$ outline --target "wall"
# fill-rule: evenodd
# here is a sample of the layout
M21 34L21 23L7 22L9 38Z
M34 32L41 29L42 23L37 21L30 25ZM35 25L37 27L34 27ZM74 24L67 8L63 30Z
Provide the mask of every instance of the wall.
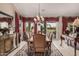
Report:
M14 8L13 10L12 4L10 4L4 3L6 4L2 3L0 5L0 11L2 11L12 16L14 16Z
M15 6L13 4L7 3L3 3L1 4L0 2L0 11L1 11L12 16L13 16L12 27L13 25L13 29L15 32L15 11L19 14L20 14L17 10ZM15 42L15 38L14 41L14 47L16 47ZM1 18L3 16L4 18L3 14L2 16L0 16Z
M8 3L0 3L0 11L1 11L10 15L13 16L12 26L15 26L15 15L13 5Z

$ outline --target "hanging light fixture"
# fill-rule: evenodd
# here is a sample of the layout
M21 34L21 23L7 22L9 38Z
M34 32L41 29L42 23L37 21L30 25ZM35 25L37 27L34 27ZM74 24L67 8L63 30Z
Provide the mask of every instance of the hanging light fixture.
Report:
M40 15L40 4L39 2L38 9L38 15L36 17L35 21L39 22L43 22L44 21L44 17Z

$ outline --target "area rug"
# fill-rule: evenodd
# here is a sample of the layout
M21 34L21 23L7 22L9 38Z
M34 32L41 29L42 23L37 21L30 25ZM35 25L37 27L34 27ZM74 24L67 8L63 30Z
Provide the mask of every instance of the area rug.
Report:
M63 56L61 52L55 47L53 43L52 42L51 48L52 46L51 51L51 55L49 56ZM24 46L23 47L23 48L17 52L14 56L29 56L27 54L28 50L26 45Z

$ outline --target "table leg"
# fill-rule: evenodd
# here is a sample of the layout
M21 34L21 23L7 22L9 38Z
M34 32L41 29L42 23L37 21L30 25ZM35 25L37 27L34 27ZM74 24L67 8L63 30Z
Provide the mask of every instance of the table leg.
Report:
M60 46L62 46L62 37L61 40Z
M77 43L75 38L74 47L74 56L76 56L76 47Z

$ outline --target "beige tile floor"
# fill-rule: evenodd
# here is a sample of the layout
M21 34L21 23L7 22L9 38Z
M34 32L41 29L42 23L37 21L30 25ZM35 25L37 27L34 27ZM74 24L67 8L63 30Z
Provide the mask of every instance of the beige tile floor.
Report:
M21 42L19 47L10 53L8 56L28 56L27 54L28 48L27 50L28 46L27 48L27 42ZM52 44L51 47L52 45L51 50L51 55L49 56L62 56L61 52L53 45L53 42Z
M74 56L74 48L70 46L66 46L68 45L63 41L63 46L60 46L60 42L61 44L60 40L53 40L53 43L57 49L61 52L63 56ZM79 50L77 50L77 56L79 56Z
M26 45L28 44L24 41L22 41L17 49L16 49L9 54L7 55L10 56L14 56L18 51L24 47L24 45Z
M55 46L62 54L64 56L74 56L74 48L69 46L67 46L67 45L63 40L63 46L60 46L60 42L61 44L60 40L53 40L52 42ZM20 48L21 50L23 46L28 44L26 42L22 42L20 45L20 47L15 50L8 55L8 56L12 56L16 54L18 50L19 52ZM77 56L79 56L79 50L77 50ZM53 47L52 48L53 50Z

